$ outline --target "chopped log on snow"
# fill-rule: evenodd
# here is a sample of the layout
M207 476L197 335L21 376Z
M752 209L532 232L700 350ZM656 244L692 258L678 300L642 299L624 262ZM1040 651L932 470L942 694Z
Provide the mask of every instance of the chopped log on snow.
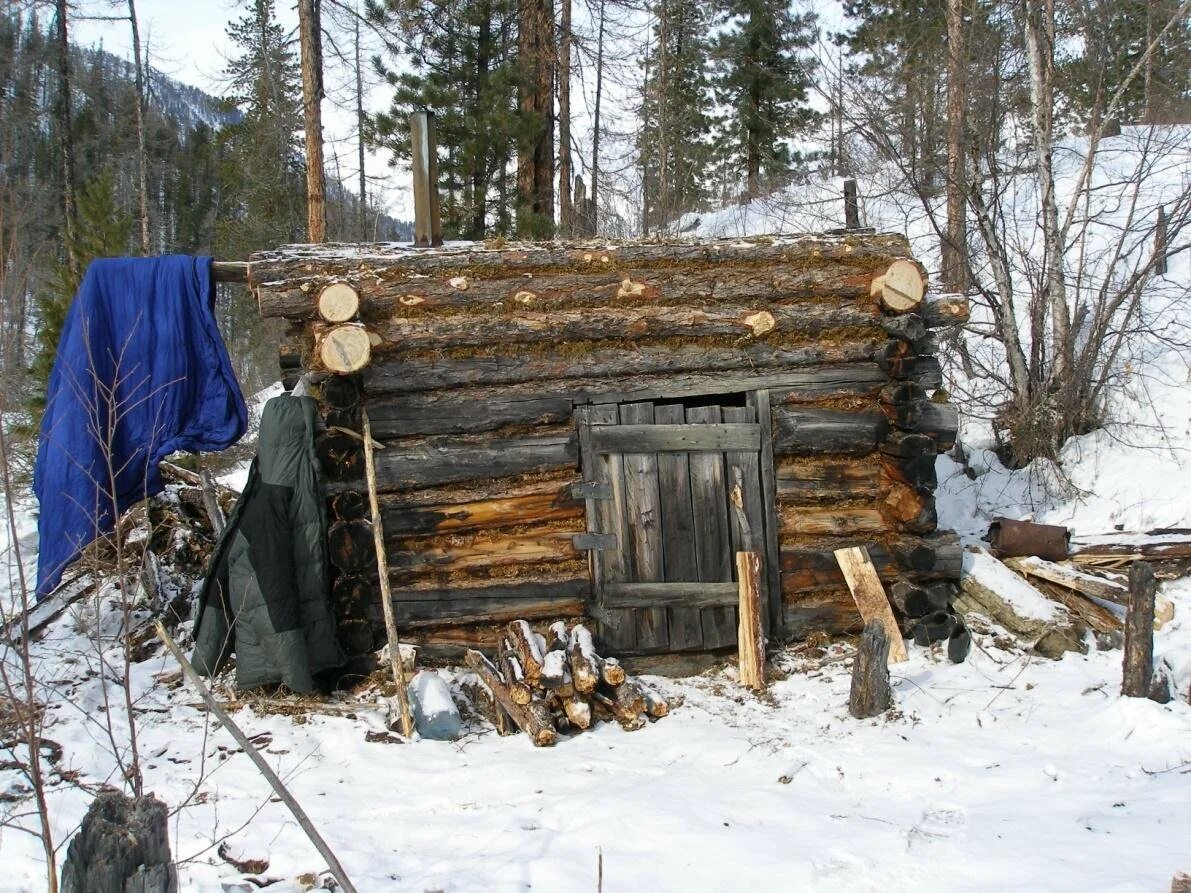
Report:
M1152 568L1145 561L1137 561L1130 567L1129 584L1129 605L1126 617L1124 642L1122 695L1128 697L1149 697L1154 673L1153 660L1153 626L1155 602L1156 582Z
M508 638L517 656L525 676L526 682L531 686L539 686L545 657L539 645L538 638L529 625L525 620L516 620L509 623L507 627Z
M566 665L566 655L564 651L548 650L544 655L539 676L539 684L547 690L554 691L573 686L571 675Z
M548 627L547 647L548 651L559 651L566 652L569 642L569 634L566 625L563 621L556 621Z
M515 723L528 735L536 746L551 746L557 741L557 732L553 725L549 711L541 702L533 701L524 705L516 703L511 696L508 687L501 679L497 670L481 652L471 649L466 653L466 664L474 670Z
M562 698L563 707L567 718L571 725L580 730L585 730L591 727L592 719L591 705L576 691Z
M522 705L528 704L532 698L532 690L527 682L519 660L512 644L508 637L503 637L501 641L498 657L498 663L503 673L504 681L508 687L510 696L515 703Z
M617 658L607 657L609 658L597 658L600 677L605 683L611 686L618 686L625 682L627 678L626 672Z
M879 620L884 627L888 638L887 652L891 661L896 663L908 660L906 649L879 576L864 546L836 550L835 556L861 615L867 624L871 620Z
M849 700L849 712L854 718L863 719L879 715L892 707L892 694L890 685L888 665L890 658L890 639L887 635L885 625L878 619L871 619L866 624L854 660Z
M1119 538L1109 537L1097 538L1096 542L1077 542L1072 544L1070 560L1076 564L1094 567L1124 567L1138 560L1145 560L1152 564L1169 561L1184 561L1191 558L1191 535L1183 533L1148 533L1145 540L1138 541L1138 534L1122 534Z
M593 692L599 683L601 676L590 632L581 624L577 624L571 629L567 653L574 686L577 691L586 694Z
M658 693L647 687L641 685L646 701L646 711L649 716L656 719L669 715L669 704L667 700Z
M1091 598L1099 599L1124 606L1130 604L1129 588L1119 583L1089 574L1069 565L1059 564L1032 556L1028 557L1006 559L1004 563L1028 578L1032 577L1049 582Z

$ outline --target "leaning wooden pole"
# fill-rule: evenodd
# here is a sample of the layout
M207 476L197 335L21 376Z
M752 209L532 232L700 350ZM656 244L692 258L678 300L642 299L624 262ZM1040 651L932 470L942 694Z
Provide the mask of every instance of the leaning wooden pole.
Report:
M741 684L753 690L764 690L765 643L763 631L759 582L761 578L761 556L752 547L752 531L743 506L742 475L740 468L733 468L734 482L730 495L730 499L739 524L742 549L734 554L738 580L738 663Z
M401 657L398 634L392 602L387 559L384 544L383 528L378 501L373 445L370 423L366 407L361 410L363 429L365 466L374 541L379 577L382 608L385 623L391 670L397 687L397 697L401 719L403 735L408 738L412 736L413 729L404 664Z
M278 797L287 807L303 831L319 853L326 861L331 872L346 893L356 893L356 889L336 856L301 806L250 740L220 705L164 626L159 620L155 625L157 635L179 663L184 674L195 687L204 703L226 729L264 777Z

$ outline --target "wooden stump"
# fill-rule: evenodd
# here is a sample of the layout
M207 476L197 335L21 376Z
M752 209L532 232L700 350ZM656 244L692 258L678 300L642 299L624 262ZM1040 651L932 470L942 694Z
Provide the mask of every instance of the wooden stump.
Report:
M90 806L79 830L69 845L61 879L61 893L175 893L178 889L177 873L170 856L166 805L151 796L132 800L116 790L99 793Z
M881 620L873 619L866 624L854 662L849 701L849 711L854 718L863 719L881 714L892 706L892 696L889 679L888 662L890 641Z
M1154 602L1156 583L1152 568L1147 562L1139 561L1132 565L1129 576L1129 604L1125 624L1122 696L1144 698L1149 696L1153 671L1153 636Z

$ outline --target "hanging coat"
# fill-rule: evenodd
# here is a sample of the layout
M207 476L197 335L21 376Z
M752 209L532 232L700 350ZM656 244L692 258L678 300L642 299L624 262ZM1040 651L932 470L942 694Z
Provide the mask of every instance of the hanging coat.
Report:
M150 258L99 259L90 264L64 322L49 383L34 474L34 488L40 505L37 597L44 598L59 584L63 570L92 540L112 532L115 518L135 503L164 489L157 463L175 451L202 452L222 450L238 441L247 427L247 410L213 314L214 293L210 257L165 256Z
M328 598L326 513L320 465L314 449L316 408L313 398L282 395L267 401L262 414L257 453L246 484L217 545L196 607L194 666L208 677L219 671L232 651L236 654L236 687L244 689L281 682L299 694L313 690L313 674L343 663Z

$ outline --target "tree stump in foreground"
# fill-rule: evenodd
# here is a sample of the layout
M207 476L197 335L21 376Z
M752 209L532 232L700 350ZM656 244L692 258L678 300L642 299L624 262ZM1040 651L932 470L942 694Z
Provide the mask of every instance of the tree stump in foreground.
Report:
M1153 629L1156 583L1151 566L1147 562L1138 561L1131 566L1129 577L1129 604L1125 624L1122 696L1144 698L1150 695L1153 672Z
M854 662L849 701L849 711L854 718L863 719L881 714L892 706L892 696L889 679L888 660L890 643L881 620L873 619L866 624Z
M61 879L61 893L176 893L178 886L176 869L172 862L168 836L166 805L150 795L134 800L117 791L104 791L91 804L79 830L69 845Z

